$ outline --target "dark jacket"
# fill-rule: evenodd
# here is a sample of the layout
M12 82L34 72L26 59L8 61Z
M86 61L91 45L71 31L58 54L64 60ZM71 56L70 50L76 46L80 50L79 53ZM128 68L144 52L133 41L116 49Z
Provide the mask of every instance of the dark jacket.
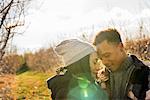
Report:
M134 95L139 99L137 100L144 100L146 96L146 91L149 90L149 80L148 80L150 77L149 78L150 72L150 71L149 67L143 64L142 61L139 60L136 56L132 55L130 57L132 61L127 61L125 65L124 63L124 67L126 67L119 73L123 73L122 74L118 74L110 73L110 79L107 84L108 84L108 86L110 90L110 98L113 100L131 100L128 96L128 92L131 91L135 94ZM117 85L115 84L117 84L121 87L118 87L117 91L116 89ZM118 83L113 81L116 79L118 82ZM115 77L112 75L116 75ZM119 82L120 80L122 82ZM117 76L120 75L122 76ZM119 78L119 81L118 80Z
M65 75L66 76L62 75L57 75L47 80L47 83L48 87L51 91L51 96L52 100L66 100L68 91L68 88L70 77L69 77Z
M142 61L141 61L135 56L131 55L132 59L133 59L133 63L135 66L135 67L129 81L128 87L127 91L132 90L134 94L138 99L139 100L145 100L146 94L146 90L147 92L150 88L149 86L150 84L150 79L149 81L150 75L150 71L149 67L142 63Z
M108 100L108 96L107 96L106 92L101 89L98 84L97 85L91 75L89 63L89 56L86 56L86 57L75 63L67 67L67 72L63 75L57 75L51 78L47 81L48 87L51 91L52 92L51 96L53 100Z

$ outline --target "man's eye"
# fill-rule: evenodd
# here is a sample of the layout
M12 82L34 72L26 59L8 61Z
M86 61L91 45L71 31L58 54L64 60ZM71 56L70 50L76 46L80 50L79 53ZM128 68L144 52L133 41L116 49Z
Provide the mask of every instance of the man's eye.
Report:
M103 56L103 57L107 58L111 55L107 54Z
M100 59L102 60L110 57L110 54L103 54L103 56L102 54Z
M105 57L108 57L110 55L105 55Z

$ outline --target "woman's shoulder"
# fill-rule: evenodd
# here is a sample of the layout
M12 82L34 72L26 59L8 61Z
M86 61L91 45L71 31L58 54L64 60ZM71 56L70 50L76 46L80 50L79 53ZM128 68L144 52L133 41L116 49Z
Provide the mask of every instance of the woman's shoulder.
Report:
M69 82L69 77L66 75L55 75L47 79L47 84L49 89L53 88L54 87L59 87L63 86Z

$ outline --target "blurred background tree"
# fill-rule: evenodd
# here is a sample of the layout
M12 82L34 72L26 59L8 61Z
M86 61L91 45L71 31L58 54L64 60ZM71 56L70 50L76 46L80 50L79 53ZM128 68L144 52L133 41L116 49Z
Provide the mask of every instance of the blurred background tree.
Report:
M12 62L10 60L11 57L12 59L12 55L10 56L5 57L5 58L6 59L2 60L8 48L8 45L16 34L18 34L18 29L22 26L24 26L25 22L25 10L27 6L31 0L0 0L0 65L1 69L0 71L2 71L2 69L6 69L2 67L8 67L8 62ZM16 56L17 55L13 55L13 57L15 56L16 59ZM5 72L4 70L3 72ZM7 60L9 61L6 61Z

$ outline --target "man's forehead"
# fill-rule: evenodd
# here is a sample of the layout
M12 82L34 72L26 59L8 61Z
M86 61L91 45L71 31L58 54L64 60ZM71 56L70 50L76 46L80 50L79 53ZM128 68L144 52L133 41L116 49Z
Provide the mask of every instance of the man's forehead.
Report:
M99 44L96 46L97 50L97 54L100 55L107 53L108 53L113 49L111 44L102 43L104 44Z
M107 40L105 40L100 43L95 46L98 47L104 48L109 45L110 45Z
M103 42L101 43L96 46L97 50L98 53L99 51L99 53L104 51L104 50L108 48L108 47L107 43Z

